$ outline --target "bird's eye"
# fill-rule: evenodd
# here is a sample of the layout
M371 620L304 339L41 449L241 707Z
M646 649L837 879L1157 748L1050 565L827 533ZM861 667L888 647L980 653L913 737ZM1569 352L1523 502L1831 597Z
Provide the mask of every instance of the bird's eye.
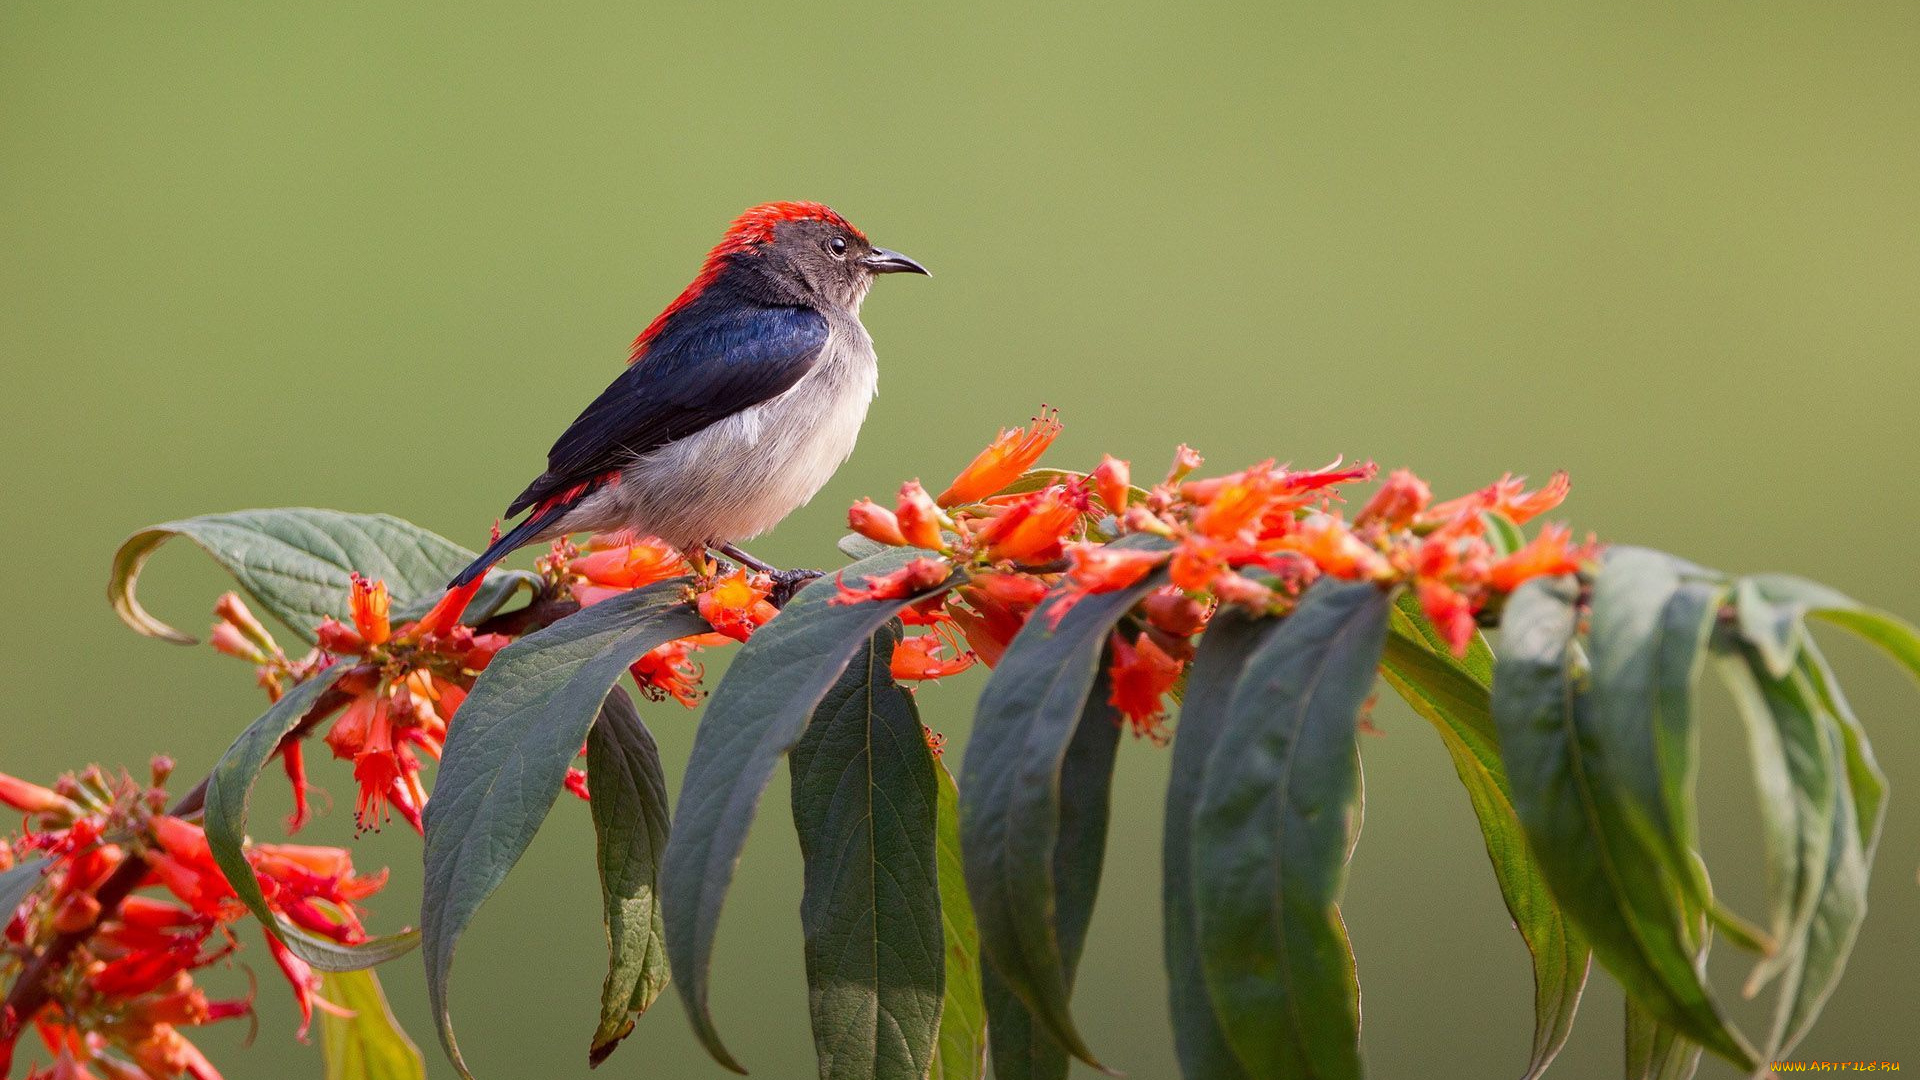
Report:
M842 236L836 235L826 240L826 248L836 257L844 257L848 247L846 239Z

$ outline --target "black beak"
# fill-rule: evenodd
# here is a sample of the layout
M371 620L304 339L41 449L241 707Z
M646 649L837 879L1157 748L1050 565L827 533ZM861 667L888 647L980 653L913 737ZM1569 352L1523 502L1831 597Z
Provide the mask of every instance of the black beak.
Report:
M905 272L931 276L929 271L917 261L907 256L886 249L874 248L869 255L859 261L873 274L898 273Z

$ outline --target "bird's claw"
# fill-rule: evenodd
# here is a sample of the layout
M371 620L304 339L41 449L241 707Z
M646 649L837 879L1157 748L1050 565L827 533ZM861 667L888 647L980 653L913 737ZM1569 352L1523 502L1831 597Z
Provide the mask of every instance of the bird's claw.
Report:
M771 574L774 584L769 597L771 603L777 608L782 608L799 590L812 581L825 575L822 571L809 569L774 570Z

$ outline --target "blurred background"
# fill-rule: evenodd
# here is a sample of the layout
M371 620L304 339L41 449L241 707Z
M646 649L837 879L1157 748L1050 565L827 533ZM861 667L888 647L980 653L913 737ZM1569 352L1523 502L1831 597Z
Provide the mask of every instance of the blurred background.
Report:
M102 602L109 555L130 530L193 513L289 503L396 513L475 547L560 429L619 370L631 337L682 287L733 214L764 199L822 199L938 276L881 282L866 306L884 377L858 452L821 496L754 550L781 564L832 564L846 504L915 476L942 483L999 427L1056 404L1068 425L1049 462L1087 468L1108 450L1152 475L1184 439L1226 470L1269 456L1314 466L1340 455L1414 467L1451 495L1514 471L1572 470L1575 495L1558 515L1607 539L1664 547L1728 571L1797 571L1920 618L1914 366L1920 334L1920 7L1904 2L1642 5L1189 3L1152 10L1068 5L521 5L458 4L0 4L0 471L13 521L0 535L8 598L0 629L0 770L40 778L90 760L136 765L163 749L197 777L265 703L237 661L135 637ZM1382 703L1364 752L1371 797L1346 909L1363 981L1366 1053L1376 1077L1517 1075L1530 1033L1529 971L1439 740L1397 701ZM526 860L466 935L453 995L464 1050L481 1077L582 1076L605 957L586 808L564 797ZM1848 640L1831 647L1894 785L1868 921L1847 978L1798 1057L1920 1062L1913 975L1920 952L1920 699L1904 676ZM1082 1028L1104 1059L1141 1079L1174 1075L1158 952L1158 822L1168 754L1134 743L1122 752L1108 871L1076 1002ZM732 1048L761 1077L813 1076L797 914L800 878L783 774L768 793L721 928L714 1005ZM1705 839L1719 888L1753 911L1761 883L1744 746L1728 709L1715 709L1704 731ZM261 1036L243 1049L244 1024L206 1030L203 1045L230 1078L319 1075L318 1048L296 1044L289 994L258 945ZM649 1077L717 1077L669 994L601 1072ZM150 565L142 595L169 622L202 629L225 579L184 542ZM1598 973L1556 1076L1618 1075L1621 999ZM417 921L418 839L398 825L358 841L358 862L395 871L374 912L388 929ZM440 1077L417 959L383 970L396 1009ZM923 691L927 720L963 746L977 674ZM345 841L353 789L345 766L315 762L336 803L307 836ZM676 777L698 717L658 705L646 712ZM254 822L270 837L285 785L269 781ZM1715 971L1732 997L1744 967Z

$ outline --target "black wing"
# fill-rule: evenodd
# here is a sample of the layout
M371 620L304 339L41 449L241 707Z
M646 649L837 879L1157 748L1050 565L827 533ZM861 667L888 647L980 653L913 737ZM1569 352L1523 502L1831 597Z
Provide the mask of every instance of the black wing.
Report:
M775 397L795 385L818 361L829 334L826 319L816 311L804 308L733 305L709 312L687 312L649 345L644 356L625 370L563 433L550 450L547 470L508 506L509 517L596 480L628 463L633 457L692 434L721 419Z

